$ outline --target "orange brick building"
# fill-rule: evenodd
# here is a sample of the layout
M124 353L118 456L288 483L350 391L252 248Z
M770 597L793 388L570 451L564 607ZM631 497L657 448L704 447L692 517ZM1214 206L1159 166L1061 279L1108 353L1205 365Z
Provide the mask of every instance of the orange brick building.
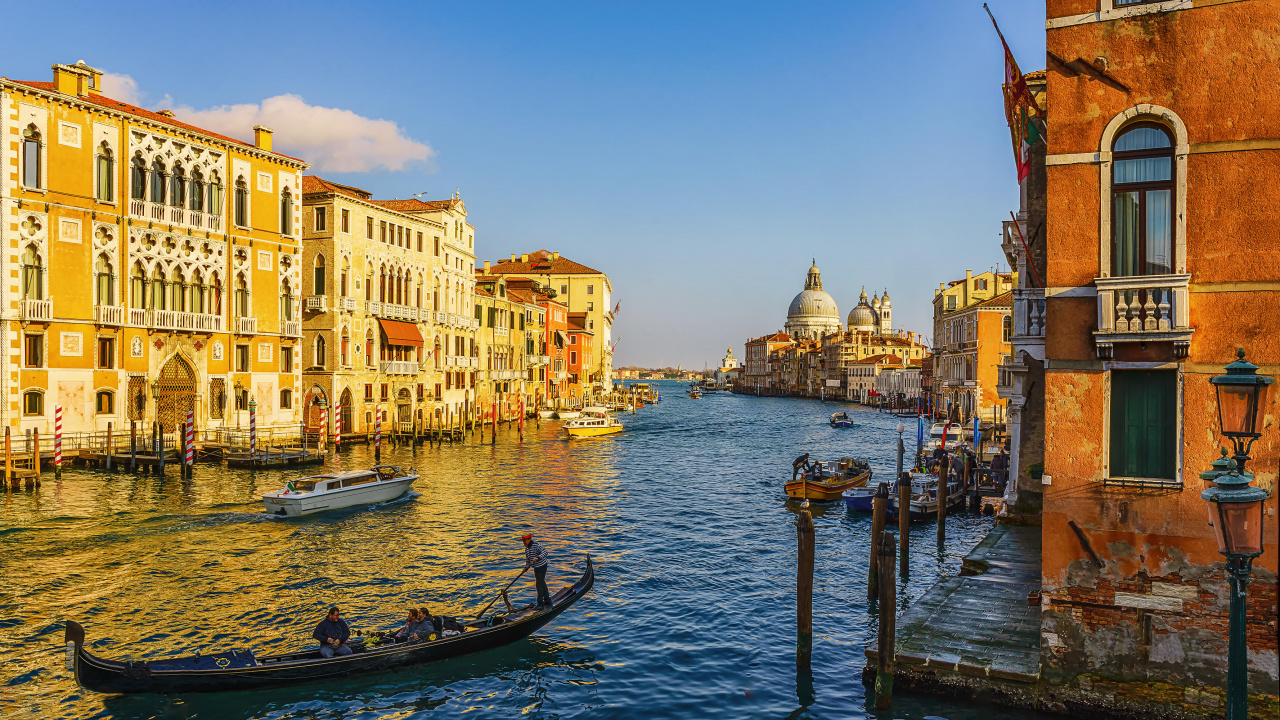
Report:
M1093 706L1154 717L1218 716L1225 686L1228 584L1207 515L1198 474L1207 469L1223 444L1210 382L1243 346L1262 374L1280 376L1280 211L1273 194L1280 184L1280 4L1272 0L1125 2L1118 0L1048 0L1047 242L1043 558L1042 679L1049 704L1077 712ZM1255 561L1248 616L1252 716L1277 717L1277 461L1280 457L1280 394L1274 391L1260 414L1263 436L1252 448L1256 484L1267 489L1264 554Z

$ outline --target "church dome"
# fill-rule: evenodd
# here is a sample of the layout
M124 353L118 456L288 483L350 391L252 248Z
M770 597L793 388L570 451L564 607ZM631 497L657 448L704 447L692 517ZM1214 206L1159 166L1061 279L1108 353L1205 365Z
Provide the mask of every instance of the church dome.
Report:
M804 290L794 297L788 309L786 331L794 338L819 339L828 334L840 331L840 313L834 299L822 289L820 273L815 260L808 272Z
M850 330L874 330L878 324L877 313L869 302L863 288L860 296L858 305L851 311L847 319L847 325Z

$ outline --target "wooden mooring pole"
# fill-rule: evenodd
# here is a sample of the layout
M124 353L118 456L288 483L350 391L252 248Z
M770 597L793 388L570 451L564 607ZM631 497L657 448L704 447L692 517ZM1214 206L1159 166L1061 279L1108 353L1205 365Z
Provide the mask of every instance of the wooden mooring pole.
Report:
M113 468L112 462L113 440L113 425L109 421L107 429L106 452L105 451L106 458L105 465L107 470L112 470Z
M815 529L810 511L807 507L801 510L797 523L798 531L797 611L797 641L796 664L797 668L809 668L811 661L812 635L812 604L815 540Z
M877 709L887 709L891 706L894 671L896 623L896 588L892 570L894 549L894 539L892 533L885 531L879 544L879 575L878 604L879 616L877 646L877 668L874 690L875 698L874 702Z
M136 421L130 420L130 427L131 444L130 449L130 471L132 472L136 471L137 464L136 463L137 435Z
M904 478L900 476L898 487L898 518L900 541L899 574L901 578L905 579L909 577L909 528L910 520L911 482L909 477Z
M943 548L945 544L945 527L948 501L949 497L949 463L944 462L947 457L943 456L944 461L939 468L937 522L937 543L939 548Z
M8 488L13 486L13 476L11 434L11 428L6 425L4 444L5 464L4 468L5 476L5 484Z
M868 599L874 599L878 597L879 556L878 543L885 529L887 510L889 499L889 484L881 482L878 486L872 502L872 523L868 577Z
M34 471L34 482L27 480L27 486L30 487L40 484L41 464L41 458L39 436L39 432L38 428L33 428L33 441L32 468Z

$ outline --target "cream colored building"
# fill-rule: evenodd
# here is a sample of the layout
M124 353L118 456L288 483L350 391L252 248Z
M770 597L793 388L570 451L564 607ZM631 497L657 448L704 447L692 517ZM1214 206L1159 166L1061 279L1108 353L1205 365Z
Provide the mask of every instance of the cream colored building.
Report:
M474 402L476 327L470 311L473 288L469 275L473 260L474 229L466 221L461 199L434 202L374 200L368 191L308 175L304 180L304 249L305 330L304 371L308 425L318 428L321 404L328 406L329 431L333 431L336 404L345 432L365 432L380 411L386 424L397 421L406 429L451 415L456 418Z
M258 425L284 424L295 427L300 417L298 344L300 340L302 161L273 151L271 129L254 127L252 143L179 122L170 111L153 112L101 95L102 72L83 63L53 66L52 82L0 79L0 133L5 138L0 179L0 271L8 281L1 287L0 422L21 431L52 432L56 406L63 409L63 431L103 430L110 424L122 431L130 421L160 422L171 431L192 410L199 428L247 426L249 405L256 406Z

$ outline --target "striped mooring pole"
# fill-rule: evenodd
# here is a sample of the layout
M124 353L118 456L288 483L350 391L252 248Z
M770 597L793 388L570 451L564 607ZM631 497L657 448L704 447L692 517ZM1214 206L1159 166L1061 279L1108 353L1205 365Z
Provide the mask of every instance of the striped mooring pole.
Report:
M381 430L381 413L380 406L375 406L375 430L374 437L375 463L380 462Z
M55 478L60 479L62 467L62 406L58 405L55 409L55 425L54 456ZM35 450L35 463L40 463L38 446Z
M322 449L326 447L327 443L328 427L328 413L327 408L322 401L321 405L320 432L320 446Z
M194 461L194 410L188 410L186 416L185 437L186 455L185 462L187 475L191 477Z
M335 451L339 449L342 430L341 404L339 402L334 409L334 424L335 428L333 442Z
M256 422L256 400L252 399L249 402L250 436L250 447L251 455L256 452L256 441L257 437Z

